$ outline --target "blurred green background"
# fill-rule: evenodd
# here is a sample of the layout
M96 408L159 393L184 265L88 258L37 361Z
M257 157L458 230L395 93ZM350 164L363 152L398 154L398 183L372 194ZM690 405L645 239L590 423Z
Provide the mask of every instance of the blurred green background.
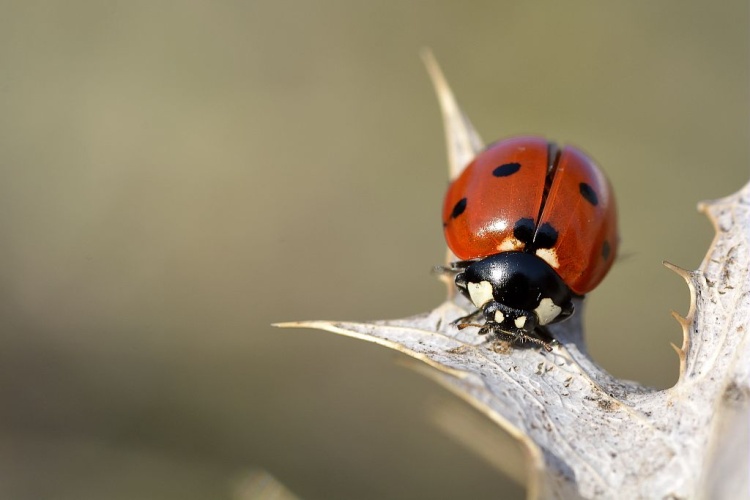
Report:
M316 331L272 329L269 323L301 319L366 319L402 317L431 309L443 299L444 289L428 272L444 256L440 212L447 171L439 109L417 51L431 46L463 106L487 142L508 135L536 133L584 147L605 168L618 194L623 257L587 302L586 323L592 355L613 374L663 388L676 381L678 360L668 343L681 344L681 331L668 311L688 311L688 287L660 264L663 258L689 269L698 266L713 235L709 222L694 210L697 201L729 195L749 179L748 2L492 2L418 1L183 2L38 1L0 2L0 304L3 322L0 338L0 498L253 498L253 475L264 470L304 498L522 498L523 489L437 426L435 415L462 404L422 375L397 363L405 358L377 346ZM496 459L522 467L522 456L511 446L496 446Z

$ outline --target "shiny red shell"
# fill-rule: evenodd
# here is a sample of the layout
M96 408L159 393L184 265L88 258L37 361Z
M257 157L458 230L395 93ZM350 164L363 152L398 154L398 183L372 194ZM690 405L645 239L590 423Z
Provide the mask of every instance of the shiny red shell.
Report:
M518 137L500 141L489 146L474 159L450 186L445 198L443 213L444 232L449 249L461 260L472 260L507 251L523 251L534 252L550 264L575 294L582 295L594 289L608 272L616 256L618 241L616 203L609 182L593 160L576 148L568 145L559 150L545 139L537 137ZM517 229L525 218L533 238L523 238ZM550 248L539 248L542 239L553 244L542 245ZM550 241L549 234L557 234Z

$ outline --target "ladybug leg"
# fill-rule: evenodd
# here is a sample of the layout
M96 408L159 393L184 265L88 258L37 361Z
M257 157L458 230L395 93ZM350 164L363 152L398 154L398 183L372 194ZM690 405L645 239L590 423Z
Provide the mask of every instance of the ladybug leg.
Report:
M550 331L546 326L541 326L541 325L536 328L534 333L540 338L545 341L552 345L558 345L559 343L553 336Z
M462 329L469 326L477 326L482 327L485 325L479 325L471 324L471 321L483 313L481 309L478 309L464 316L462 316L452 321L452 324L457 325L459 329Z
M447 266L438 265L434 266L432 270L434 274L447 275L454 275L464 270L473 263L476 261L468 260L470 261L456 261L452 262Z
M547 352L551 352L553 350L550 344L541 339L525 334L521 334L516 337L516 340L522 341L527 341L542 346Z
M485 324L471 323L461 323L456 325L459 330L462 330L468 327L475 327L481 330L477 333L480 335L484 335L491 332L493 330Z
M456 261L449 263L449 268L454 271L459 271L464 270L472 264L476 262L477 262L478 258L473 260Z
M498 330L494 330L495 337L499 340L504 339L508 339L512 342L529 342L541 346L548 352L552 352L552 345L544 340L540 338L521 332L513 333L509 333ZM553 338L552 343L556 342ZM547 332L547 336L551 338Z
M432 274L437 275L455 275L458 271L448 266L436 265L432 267Z

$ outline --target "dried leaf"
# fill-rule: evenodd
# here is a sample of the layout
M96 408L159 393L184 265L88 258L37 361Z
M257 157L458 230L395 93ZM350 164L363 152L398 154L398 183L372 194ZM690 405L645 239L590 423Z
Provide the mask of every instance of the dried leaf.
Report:
M747 489L750 382L750 346L746 332L750 322L750 241L750 183L733 196L700 205L715 224L717 235L699 270L687 271L668 265L686 279L692 295L689 316L677 319L684 327L680 379L674 387L659 392L632 382L613 378L589 358L582 340L582 302L575 303L578 314L566 322L552 326L551 332L560 343L549 353L538 347L506 349L477 335L475 329L458 330L451 322L473 308L462 296L449 295L449 300L428 313L404 319L365 323L324 321L283 322L279 327L316 328L373 342L408 354L434 368L434 378L477 408L519 440L528 454L530 470L529 497L534 498L666 498L730 498ZM446 130L457 130L453 158L460 158L474 132L435 66L431 70L454 110L446 113Z

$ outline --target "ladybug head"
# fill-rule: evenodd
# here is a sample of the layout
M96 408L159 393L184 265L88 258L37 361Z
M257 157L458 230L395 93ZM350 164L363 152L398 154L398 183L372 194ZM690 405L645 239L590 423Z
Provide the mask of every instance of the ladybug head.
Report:
M486 304L481 308L487 324L500 331L517 336L521 336L531 334L539 325L539 321L537 315L533 312L509 307L502 303L492 300Z
M456 276L455 282L460 291L479 309L483 312L487 325L500 331L515 335L531 334L537 327L564 320L573 314L572 293L560 277L549 264L535 254L523 252L502 252L472 263Z

